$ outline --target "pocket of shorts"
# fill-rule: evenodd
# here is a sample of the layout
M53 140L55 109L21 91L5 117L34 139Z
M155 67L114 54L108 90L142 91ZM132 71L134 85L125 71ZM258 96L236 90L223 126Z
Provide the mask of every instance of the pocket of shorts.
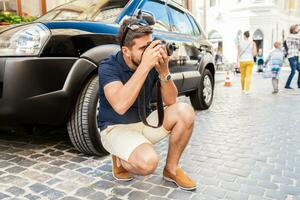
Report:
M115 125L110 125L112 126L108 126L101 134L101 141L104 148L109 152L111 152L111 150L112 148L110 143L108 142L109 138L108 139L109 134L112 130L112 129L116 127Z
M108 135L115 126L113 125L109 125L111 126L107 126L107 128L100 133L101 137L101 140L102 144L106 143L106 141L104 140L106 140Z

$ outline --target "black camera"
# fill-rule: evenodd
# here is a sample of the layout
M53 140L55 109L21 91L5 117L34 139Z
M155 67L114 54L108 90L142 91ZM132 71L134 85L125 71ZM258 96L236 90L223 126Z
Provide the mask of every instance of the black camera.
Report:
M179 48L174 44L176 43L168 43L164 40L163 39L161 44L165 46L166 46L168 56L170 56L174 53L173 52L177 50Z
M164 45L166 48L168 57L169 56L171 56L176 49L177 51L178 47L174 44L176 43L168 43L164 40L162 40L159 38L154 38L152 41L147 44L147 48L153 41L157 40L161 40L161 45Z

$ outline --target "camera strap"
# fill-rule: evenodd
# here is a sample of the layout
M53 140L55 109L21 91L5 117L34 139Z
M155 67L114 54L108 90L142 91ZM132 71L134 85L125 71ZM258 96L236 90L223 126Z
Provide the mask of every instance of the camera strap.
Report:
M162 98L161 91L161 85L159 79L156 83L157 94L156 99L157 105L158 121L158 125L156 126L148 124L147 119L146 111L145 92L145 83L143 86L140 92L138 99L138 111L140 120L147 126L154 128L157 128L162 126L164 118L164 110Z

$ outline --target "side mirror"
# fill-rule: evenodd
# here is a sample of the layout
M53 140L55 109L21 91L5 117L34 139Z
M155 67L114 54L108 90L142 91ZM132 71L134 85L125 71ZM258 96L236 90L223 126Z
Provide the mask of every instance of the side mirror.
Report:
M156 21L154 16L151 12L143 11L139 10L138 13L137 18L139 19L143 19L150 25L154 25Z

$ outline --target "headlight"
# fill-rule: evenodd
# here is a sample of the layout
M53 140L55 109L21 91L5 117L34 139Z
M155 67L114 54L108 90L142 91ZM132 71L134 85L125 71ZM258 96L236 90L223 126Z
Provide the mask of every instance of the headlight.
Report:
M40 23L25 25L10 29L0 34L0 56L33 56L38 55L41 49L47 40L50 35L49 29L44 25Z

